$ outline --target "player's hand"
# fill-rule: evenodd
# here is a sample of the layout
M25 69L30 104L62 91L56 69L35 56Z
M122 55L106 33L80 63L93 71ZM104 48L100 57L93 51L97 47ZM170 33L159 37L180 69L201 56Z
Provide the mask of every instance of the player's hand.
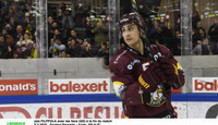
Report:
M140 75L138 79L139 83L143 86L146 91L150 92L154 92L157 88L158 85L167 79L165 75L161 69L160 68L160 64L156 62L154 62L150 64L144 72Z
M172 86L172 84L176 82L178 78L178 70L174 60L167 57L160 57L159 60L160 66L165 75L168 77L167 80L166 80L169 85Z

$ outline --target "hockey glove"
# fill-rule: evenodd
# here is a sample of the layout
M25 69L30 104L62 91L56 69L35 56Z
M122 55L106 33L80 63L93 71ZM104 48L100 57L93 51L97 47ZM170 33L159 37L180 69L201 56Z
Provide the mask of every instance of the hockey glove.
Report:
M143 73L139 76L138 80L141 85L142 85L145 90L145 91L150 92L154 92L157 88L158 84L164 81L165 79L166 81L166 77L165 74L161 71L160 66L160 64L156 62L152 62L154 63L151 63Z
M170 86L174 86L172 85L177 82L178 76L179 76L178 71L175 60L171 59L167 57L160 57L159 62L160 62L160 66L165 75L168 76L168 77L166 81Z

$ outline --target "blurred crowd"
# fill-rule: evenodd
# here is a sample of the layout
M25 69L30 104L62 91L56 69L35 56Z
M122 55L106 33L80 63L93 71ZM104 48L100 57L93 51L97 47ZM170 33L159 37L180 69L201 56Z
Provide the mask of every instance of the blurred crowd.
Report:
M104 11L99 14L97 14L94 10L93 11L89 5L83 10L83 6L79 3L75 2L72 10L72 6L61 3L59 6L58 12L57 16L53 15L49 15L48 18L48 25L49 53L49 57L102 57L109 54L109 45L108 30L109 32L108 25L108 16L107 11ZM78 28L82 29L83 27L83 31L81 32L77 30Z
M210 26L208 31L206 31L202 24L199 14L196 12L193 13L192 22L192 42L190 42L190 46L192 50L190 54L197 55L209 55L218 54L218 19L216 18L213 19L213 24ZM159 20L155 20L152 22L152 26L149 32L149 37L151 42L155 42L157 44L162 44L169 48L173 53L175 55L181 55L182 47L181 32L181 20L180 16L178 16L175 21L174 27L173 29L171 25L169 19L163 18Z
M99 17L93 9L92 11L90 6L87 7L87 11L82 11L81 6L77 3L75 3L73 11L71 6L70 6L63 3L59 5L58 14L56 15L48 15L48 56L51 58L79 57L102 57L107 56L109 51L108 30L107 15L106 11L102 12ZM36 33L37 35L36 26L36 19L37 13L35 9L34 3L28 3L23 0L16 1L12 1L0 1L0 58L37 58L37 52ZM77 30L74 30L79 27L86 28L83 32L83 36L79 34Z
M62 2L58 7L57 15L48 13L48 56L51 58L83 57L105 57L105 64L108 64L109 53L108 24L108 14L107 9L97 14L89 4L85 7L79 3L75 2L73 7ZM36 16L38 16L33 3L28 3L23 0L15 1L0 1L0 58L37 58L36 25ZM152 25L148 33L149 39L153 42L167 46L175 55L181 55L181 32L180 25L181 20L179 16L175 21L174 27L173 29L168 19L162 18L159 20L153 20ZM218 54L218 20L214 18L214 22L206 33L205 29L202 27L200 18L197 12L193 16L193 25L192 36L193 40L191 44L193 50L192 53L198 55L207 55ZM77 29L83 29L82 32Z

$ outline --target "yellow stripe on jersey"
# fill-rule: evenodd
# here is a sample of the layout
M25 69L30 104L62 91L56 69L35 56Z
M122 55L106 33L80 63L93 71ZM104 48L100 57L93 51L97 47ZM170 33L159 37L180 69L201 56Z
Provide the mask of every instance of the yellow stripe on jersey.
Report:
M175 69L175 73L178 77L178 69L173 63L174 71Z
M175 68L175 73L178 77L178 74L179 76L178 71L183 69L179 63L180 62L177 62L177 66L176 67L173 63L174 70Z
M148 89L150 86L147 82L146 83L142 77L142 75L140 75L138 79L139 83L146 89Z
M175 72L178 77L178 82L181 88L182 86L180 81L180 77L178 72L184 69L182 67L179 63L180 62L177 62L177 66L176 67L173 63L174 68L177 68L175 69L176 71Z
M178 70L182 70L183 69L179 63L178 61L177 64L177 68Z

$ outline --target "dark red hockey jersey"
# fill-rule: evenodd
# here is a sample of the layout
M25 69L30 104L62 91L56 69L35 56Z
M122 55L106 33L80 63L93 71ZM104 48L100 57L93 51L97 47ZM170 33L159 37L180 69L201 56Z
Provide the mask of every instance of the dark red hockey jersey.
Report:
M159 85L157 89L155 92L150 93L144 92L141 85L138 81L138 77L146 70L146 68L150 63L150 59L144 57L146 56L142 55L130 48L127 49L122 49L117 52L113 57L111 60L110 65L110 69L111 77L114 87L117 96L119 96L120 86L124 85L128 88L126 89L125 90L125 95L123 99L122 100L123 107L125 115L129 117L156 117L160 116L161 117L165 115L163 114L168 114L173 111L173 109L171 103L171 94L170 87L168 92L163 93L163 91ZM166 56L175 60L175 66L176 65L179 72L180 79L182 79L182 86L184 83L184 76L182 72L182 68L180 65L174 58L172 54L166 47L162 46L152 45L151 47L154 54L154 59L158 60L157 59L162 56ZM148 96L143 96L145 95L150 95Z

